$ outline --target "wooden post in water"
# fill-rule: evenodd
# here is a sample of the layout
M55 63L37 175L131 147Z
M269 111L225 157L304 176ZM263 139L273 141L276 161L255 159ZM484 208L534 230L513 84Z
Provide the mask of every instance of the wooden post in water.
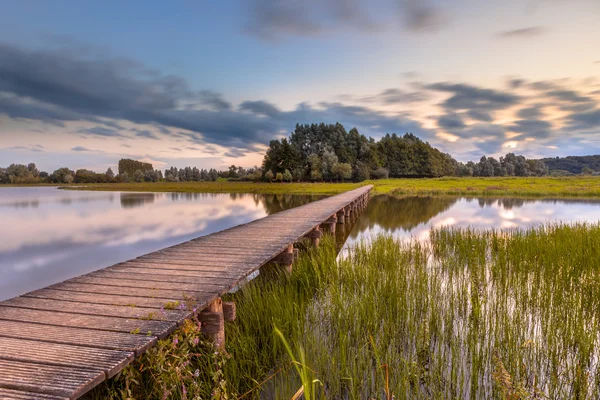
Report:
M317 227L312 230L312 231L308 233L305 237L309 238L312 242L312 246L316 248L318 246L323 233L320 228L321 227Z
M281 266L286 272L291 273L294 260L296 255L293 243L291 243L283 252L273 259L273 262Z
M320 225L325 231L327 233L331 234L335 234L335 229L337 221L337 216L335 215L328 219Z
M235 320L236 318L236 306L235 302L223 302L223 313L224 319L226 322L230 322Z
M345 213L344 209L341 209L341 210L337 212L337 223L340 224L344 224L345 222Z
M217 298L205 309L201 311L198 317L201 324L201 331L213 340L217 350L225 350L225 335L224 326L223 303L221 298Z

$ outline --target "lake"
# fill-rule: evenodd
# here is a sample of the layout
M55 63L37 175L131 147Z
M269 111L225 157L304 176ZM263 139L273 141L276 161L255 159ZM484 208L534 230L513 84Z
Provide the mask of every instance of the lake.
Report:
M65 191L50 187L13 187L0 189L0 219L3 225L0 234L0 300L5 299L197 237L215 232L322 198L322 196L233 194L152 193ZM584 200L540 200L440 197L416 197L396 198L388 196L376 196L354 224L338 225L337 239L341 246L349 237L348 243L384 232L403 237L426 238L431 227L448 226L486 228L503 228L526 227L550 221L598 221L600 217L600 201Z

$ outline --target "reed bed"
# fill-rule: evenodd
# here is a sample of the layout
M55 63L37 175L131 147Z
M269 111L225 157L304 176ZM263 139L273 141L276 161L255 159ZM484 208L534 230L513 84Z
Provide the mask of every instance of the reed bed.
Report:
M460 398L483 399L600 398L599 342L600 338L600 224L550 224L524 230L478 230L445 228L433 230L428 241L401 241L388 236L379 236L360 242L339 257L330 239L317 251L310 251L300 258L291 276L263 277L253 281L231 296L238 304L238 320L226 326L228 357L205 354L186 368L191 372L198 368L206 383L159 381L152 377L160 367L149 365L145 355L130 368L138 372L141 365L153 371L134 383L124 374L114 383L113 389L127 386L133 398L155 398L146 393L159 393L166 387L190 386L184 395L181 389L173 391L173 398L208 398L217 394L223 398L291 398L304 383L306 399L449 399ZM191 389L205 384L206 390L194 392L198 397L190 397Z

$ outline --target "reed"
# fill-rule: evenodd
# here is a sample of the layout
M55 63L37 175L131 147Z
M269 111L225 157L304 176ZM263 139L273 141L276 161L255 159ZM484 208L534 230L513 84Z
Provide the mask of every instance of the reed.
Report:
M238 320L226 326L228 356L215 355L206 349L173 347L173 337L163 342L110 384L114 397L161 398L150 395L172 390L170 398L186 398L199 385L204 389L196 392L200 399L217 395L221 398L291 398L301 386L310 385L311 399L428 399L432 398L517 399L560 398L595 399L600 397L599 343L600 337L600 224L576 224L550 224L524 230L436 229L427 241L401 241L384 235L359 242L338 258L333 241L327 237L319 251L307 251L299 260L290 276L260 277L230 296L238 304ZM178 338L193 344L197 335L194 329L176 333ZM185 365L189 353L201 354ZM197 379L186 378L198 368ZM174 367L180 374L167 370Z

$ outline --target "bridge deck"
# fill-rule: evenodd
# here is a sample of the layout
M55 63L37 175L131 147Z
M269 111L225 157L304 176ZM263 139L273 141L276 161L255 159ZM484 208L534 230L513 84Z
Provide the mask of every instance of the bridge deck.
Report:
M345 207L367 199L371 185L308 204L155 252L4 301L0 303L0 399L75 399L103 381L112 377L155 343L175 330L193 312L188 310L163 310L166 303L194 299L200 310L241 283L250 275ZM159 320L148 318L159 311L161 316Z

